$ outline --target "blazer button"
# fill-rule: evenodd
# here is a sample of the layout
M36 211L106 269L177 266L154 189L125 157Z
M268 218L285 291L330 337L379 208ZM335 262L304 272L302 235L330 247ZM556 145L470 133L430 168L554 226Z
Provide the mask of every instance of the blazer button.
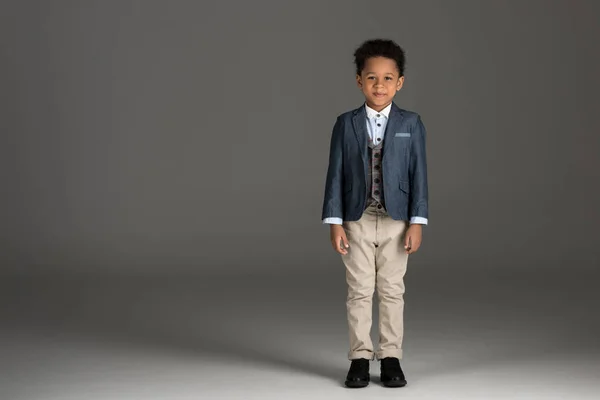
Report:
M378 209L381 209L382 207L381 203L380 205L379 203L377 206Z

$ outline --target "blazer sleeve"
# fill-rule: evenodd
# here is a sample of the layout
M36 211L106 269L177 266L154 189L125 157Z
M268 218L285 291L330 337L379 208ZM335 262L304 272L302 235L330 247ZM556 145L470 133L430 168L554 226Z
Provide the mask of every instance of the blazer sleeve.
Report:
M330 140L329 161L326 178L325 189L322 213L322 220L326 218L343 218L342 189L343 191L343 140L344 128L342 119L338 117L334 125Z
M410 214L409 217L412 218L416 217L429 218L428 213L428 188L427 169L426 146L426 130L420 116L418 114L416 122L413 132L413 136L409 169L410 182L411 184L409 210Z

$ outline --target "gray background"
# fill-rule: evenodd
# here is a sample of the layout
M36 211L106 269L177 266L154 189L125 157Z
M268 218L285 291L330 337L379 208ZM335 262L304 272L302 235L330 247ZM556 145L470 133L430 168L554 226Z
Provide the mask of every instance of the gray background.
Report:
M546 384L590 378L577 394L564 387L574 399L597 395L599 321L594 311L600 304L594 283L600 276L597 226L600 221L598 92L600 85L598 1L427 1L221 2L145 0L141 1L4 1L0 3L0 172L2 192L0 207L1 314L4 343L4 398L102 398L117 393L122 398L185 398L189 395L279 398L288 390L348 396L339 386L347 369L343 265L330 246L328 229L320 221L330 132L337 115L363 102L354 82L353 50L366 38L390 37L407 51L406 84L395 100L400 106L420 113L427 127L431 217L420 252L410 259L407 283L406 389L423 399L450 390L446 398L492 396L481 388L496 385L497 398L548 398L563 392ZM187 364L168 365L164 359L131 366L120 358L134 347L142 359L160 348L163 354L180 354ZM497 376L519 380L522 390L513 392ZM157 373L159 368L178 373L171 379ZM290 386L275 385L283 376ZM506 371L496 371L500 359Z

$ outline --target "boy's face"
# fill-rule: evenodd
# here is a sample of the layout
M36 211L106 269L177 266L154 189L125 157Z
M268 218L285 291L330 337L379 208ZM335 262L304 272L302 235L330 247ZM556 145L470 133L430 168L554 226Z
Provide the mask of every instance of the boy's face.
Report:
M400 76L396 63L393 59L382 57L372 57L367 60L361 74L357 76L357 84L365 96L367 105L376 111L380 111L389 105L392 101L397 91L401 89L405 78Z

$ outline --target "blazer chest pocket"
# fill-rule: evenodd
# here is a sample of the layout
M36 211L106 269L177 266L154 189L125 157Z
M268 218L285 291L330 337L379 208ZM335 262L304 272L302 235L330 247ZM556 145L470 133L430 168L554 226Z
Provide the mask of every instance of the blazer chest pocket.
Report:
M395 147L399 148L403 152L409 152L410 148L411 140L411 133L409 132L396 132L394 135L394 141Z

